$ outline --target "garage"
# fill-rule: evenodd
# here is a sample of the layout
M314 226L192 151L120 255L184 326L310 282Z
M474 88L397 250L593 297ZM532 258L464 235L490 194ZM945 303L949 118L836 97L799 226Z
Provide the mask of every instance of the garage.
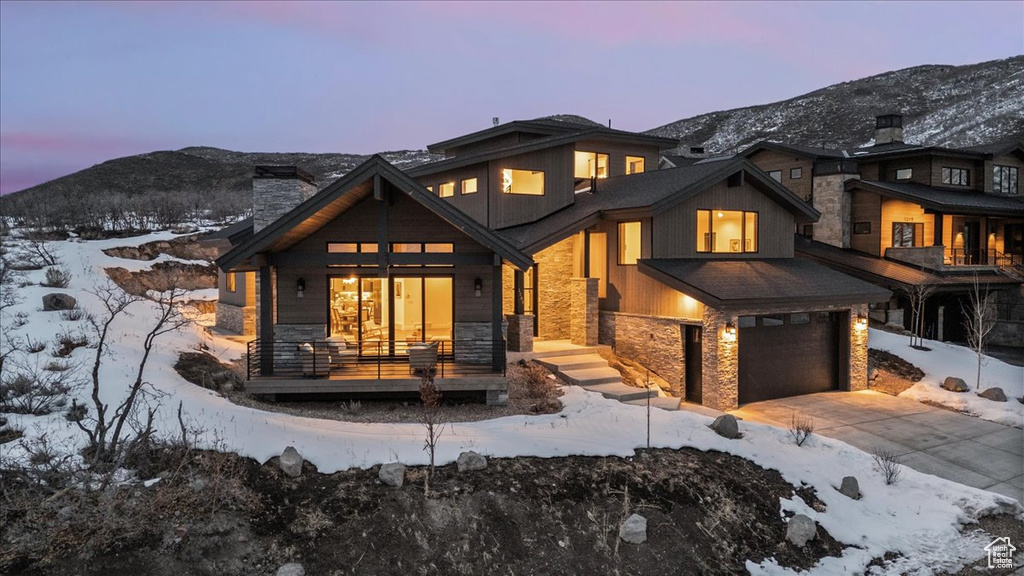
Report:
M796 313L739 317L738 326L739 361L738 370L738 400L740 404L838 389L845 384L842 380L839 368L843 360L844 340L848 342L848 335L839 330L839 326L848 326L848 312L817 311Z

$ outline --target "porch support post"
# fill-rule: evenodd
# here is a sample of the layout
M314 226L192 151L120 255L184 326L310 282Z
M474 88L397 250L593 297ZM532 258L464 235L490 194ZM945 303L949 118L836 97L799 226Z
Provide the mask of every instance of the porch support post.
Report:
M492 326L492 369L496 372L502 371L504 367L504 344L502 330L503 315L502 310L503 305L502 288L502 267L501 258L495 254L495 262L492 268L492 312L491 316Z
M388 226L388 206L389 200L385 191L382 187L379 174L374 175L374 198L379 202L378 221L378 237L377 235L379 277L387 277L389 252L388 237L389 233Z
M273 358L274 350L274 323L273 314L274 292L276 288L273 284L272 268L268 265L264 265L259 268L260 298L259 306L260 324L259 334L260 344L260 375L268 376L273 374L274 366Z
M520 315L524 314L524 271L517 269L514 272L514 308L513 313L516 315Z
M933 215L934 224L933 228L934 232L933 237L933 246L943 246L943 214L940 212L935 212Z

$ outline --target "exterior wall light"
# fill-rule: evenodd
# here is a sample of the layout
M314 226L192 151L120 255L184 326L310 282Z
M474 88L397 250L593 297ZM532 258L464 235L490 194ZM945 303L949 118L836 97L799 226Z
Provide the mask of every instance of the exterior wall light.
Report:
M856 327L862 330L868 328L868 319L866 315L862 313L858 313L856 319Z
M736 340L737 330L735 323L731 321L726 323L725 328L723 333L723 337L728 340Z
M477 277L474 281L474 293L475 297L480 297L482 294L482 290L483 284L481 278Z
M297 290L297 298L303 298L306 285L304 279L300 277L298 278L296 286Z

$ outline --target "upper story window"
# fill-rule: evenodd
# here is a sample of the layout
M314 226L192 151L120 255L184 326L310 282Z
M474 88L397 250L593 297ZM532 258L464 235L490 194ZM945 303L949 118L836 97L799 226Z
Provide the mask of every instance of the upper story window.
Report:
M533 195L544 195L544 172L534 170L502 169L502 189L504 194Z
M626 156L626 174L632 174L643 173L645 170L645 158L641 156Z
M453 243L391 243L391 252L396 253L453 253Z
M797 167L792 169L791 167L789 175L790 179L798 179L802 178L802 168Z
M641 257L642 239L642 229L641 222L637 221L633 222L622 222L618 224L618 265L635 265Z
M910 180L913 176L913 171L909 167L904 169L898 169L896 172L896 180Z
M969 169L944 167L942 169L941 180L943 184L962 186L969 186Z
M443 198L450 197L454 196L455 186L455 182L446 182L439 185L439 196Z
M465 179L461 181L461 194L465 195L468 194L472 194L477 192L477 178L471 178L469 179Z
M237 273L229 273L225 275L225 287L228 292L236 292L237 288L236 282L237 282Z
M993 193L1017 195L1019 193L1018 182L1018 175L1019 171L1017 167L993 165Z
M711 210L697 210L697 251L715 253L754 253L758 251L758 213L745 211Z
M434 192L434 186L432 185L430 185L425 187L426 189L427 190L432 193Z
M327 245L327 253L375 253L378 251L378 247L376 243L333 242L332 242Z
M923 246L924 232L924 227L923 223L904 222L893 222L892 247L908 247Z
M773 170L775 171L770 171L768 172L768 176L780 183L782 182L782 171L780 170Z
M607 178L609 175L609 155L592 152L576 151L574 158L574 177L579 179L586 178Z

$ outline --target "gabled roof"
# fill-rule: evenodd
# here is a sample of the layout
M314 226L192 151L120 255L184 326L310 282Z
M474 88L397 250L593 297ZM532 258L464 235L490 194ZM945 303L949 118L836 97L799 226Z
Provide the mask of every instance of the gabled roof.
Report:
M510 122L428 145L427 150L433 153L439 153L452 148L463 146L511 133L521 132L530 134L553 135L579 131L599 126L595 123L587 124L587 123L541 118L530 120L519 120Z
M206 242L224 240L230 242L231 245L236 245L246 237L251 235L253 228L253 217L248 217L225 227L208 234L201 239L201 242Z
M1013 216L1024 216L1024 199L986 194L976 190L960 190L936 187L910 182L884 182L853 179L846 182L846 190L862 189L886 196L906 200L919 204L927 209L967 214L979 214Z
M285 250L373 193L375 178L384 179L456 228L518 267L525 268L533 265L533 261L510 243L419 184L378 155L375 155L286 214L261 230L217 259L216 263L224 271L261 252L271 250Z
M643 259L638 262L640 272L715 308L739 308L786 305L825 304L837 305L880 302L888 300L891 296L890 291L807 260L789 258L769 259L718 260L712 259Z
M766 150L771 150L790 153L795 153L802 156L808 156L816 159L835 158L844 158L844 150L819 147L815 147L792 144L779 143L768 141L760 141L753 144L742 152L741 155L748 158L759 151Z
M981 145L966 147L962 149L965 150L982 154L989 156L996 157L1004 155L1013 151L1024 151L1024 142L1016 139L1002 141Z
M738 158L730 160L597 180L597 192L585 192L576 194L574 203L534 222L501 229L500 234L528 253L534 253L599 220L603 214L629 210L646 210L653 214L669 208L742 170L754 185L797 217L798 221L813 222L820 216L811 206L745 159Z

